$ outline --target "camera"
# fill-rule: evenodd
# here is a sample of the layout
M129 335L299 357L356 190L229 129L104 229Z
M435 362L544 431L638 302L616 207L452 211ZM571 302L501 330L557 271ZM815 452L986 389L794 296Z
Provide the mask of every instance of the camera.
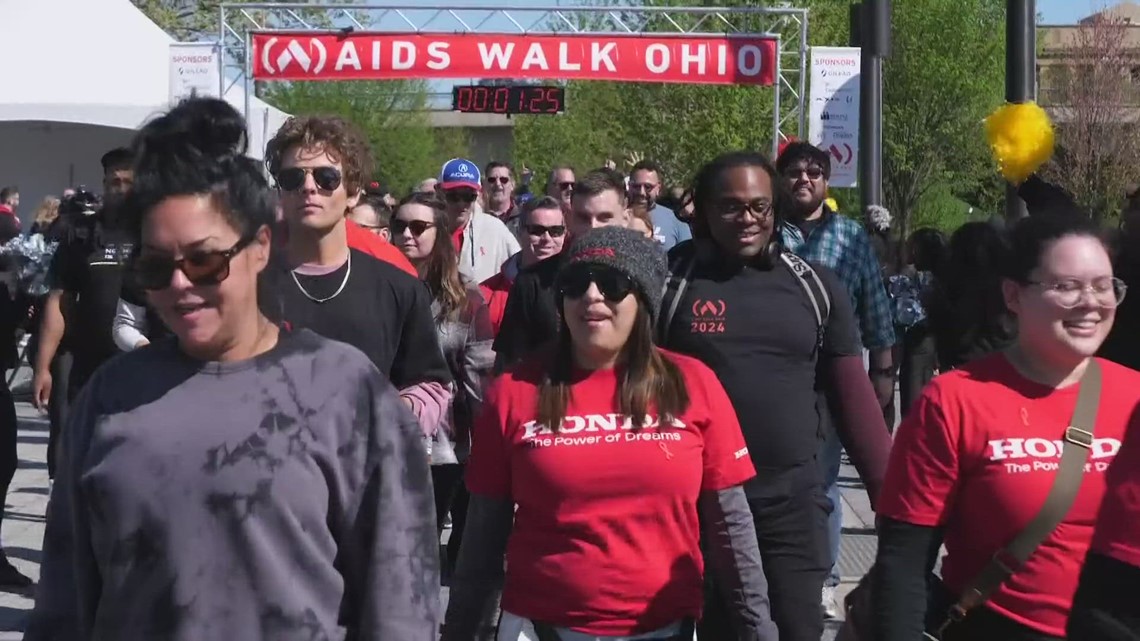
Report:
M100 197L92 192L88 191L85 186L79 186L74 193L60 203L60 214L67 216L87 216L92 215L100 209L102 204Z

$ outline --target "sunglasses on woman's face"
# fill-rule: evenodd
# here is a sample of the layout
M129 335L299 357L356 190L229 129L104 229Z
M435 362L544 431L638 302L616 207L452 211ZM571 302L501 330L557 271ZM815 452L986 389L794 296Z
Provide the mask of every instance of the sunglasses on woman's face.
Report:
M233 258L252 242L252 238L240 240L228 250L210 251L195 250L178 259L162 254L142 254L135 259L132 269L137 284L144 289L154 291L169 288L175 270L181 271L194 286L212 286L220 284L230 275L230 265Z
M276 176L276 181L279 188L286 191L295 191L304 187L306 175L311 173L315 183L318 188L325 191L335 191L342 183L342 173L339 169L329 166L320 166L311 168L293 167L280 170Z
M425 232L435 226L432 222L417 220L407 221L395 219L390 222L390 231L393 236L398 236L403 234L405 230L410 230L413 237L418 238Z
M586 267L570 267L561 279L561 290L564 297L578 299L585 295L591 283L596 284L599 291L607 301L616 303L625 299L633 291L633 284L630 278L620 271L608 267L594 266Z

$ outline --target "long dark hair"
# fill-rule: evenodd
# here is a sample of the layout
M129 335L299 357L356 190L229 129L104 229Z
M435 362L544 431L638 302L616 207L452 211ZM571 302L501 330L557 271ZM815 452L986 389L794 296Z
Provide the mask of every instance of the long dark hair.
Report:
M968 361L1005 346L1015 337L1014 324L1005 305L1001 289L1001 280L1009 265L1010 250L1007 238L992 224L981 221L966 223L952 234L949 245L949 256L942 274L935 277L935 286L929 301L929 314L938 349L940 366L944 369L960 366Z
M401 200L393 217L397 217L400 210L406 205L412 204L424 206L431 210L436 234L431 253L418 269L420 276L439 305L436 321L456 320L467 303L466 289L459 272L458 257L451 239L454 228L443 202L434 195L416 192Z
M653 343L653 324L646 302L639 297L634 325L625 346L617 369L618 387L615 397L620 415L631 418L633 431L641 429L651 408L656 410L659 424L666 428L668 420L679 418L689 408L690 399L683 375L677 365L665 356ZM573 341L564 318L562 318L559 337L539 388L536 421L554 432L558 431L565 417L571 398L571 388L573 381ZM561 313L563 301L560 293L557 305Z

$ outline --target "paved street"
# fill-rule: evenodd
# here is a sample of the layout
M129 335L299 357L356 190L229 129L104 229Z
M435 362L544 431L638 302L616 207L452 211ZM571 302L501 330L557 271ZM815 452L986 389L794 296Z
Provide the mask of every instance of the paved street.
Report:
M26 403L19 403L16 408L20 418L19 447L20 466L7 497L2 533L3 544L12 562L22 571L34 579L38 579L45 510L48 496L48 484L46 467L47 421L40 413ZM841 558L841 567L844 583L841 595L849 591L869 566L874 556L873 516L866 496L852 468L845 466L841 478L845 503L843 544ZM21 640L26 618L33 602L28 595L0 593L0 641ZM829 641L833 638L835 630L830 628L823 638Z

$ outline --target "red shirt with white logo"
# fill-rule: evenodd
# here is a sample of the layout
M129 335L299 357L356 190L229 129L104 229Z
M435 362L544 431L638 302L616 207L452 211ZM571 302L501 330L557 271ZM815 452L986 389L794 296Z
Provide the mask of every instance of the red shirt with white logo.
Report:
M1140 568L1140 428L1134 424L1130 427L1119 452L1107 475L1107 489L1098 518L1091 549L1099 553L1136 567Z
M1000 352L938 377L929 384L898 430L879 504L878 514L915 525L944 527L946 553L941 572L947 587L957 593L973 580L994 554L1016 536L1040 510L1054 482L1065 431L1075 408L1080 385L1055 390L1023 378ZM1105 473L1120 448L1121 441L1140 400L1140 373L1098 358L1102 371L1102 388L1095 429L1095 440L1077 499L1066 518L1020 569L996 593L985 606L1012 620L1051 636L1063 637L1081 565L1089 547L1096 515L1105 491Z
M615 371L576 372L565 420L557 434L535 424L536 398L546 363L536 358L523 363L495 381L486 394L484 411L474 428L466 481L472 493L513 499L519 505L507 552L507 571L501 608L518 616L594 635L629 635L655 630L686 617L698 617L701 609L703 567L699 544L697 501L699 493L738 486L755 474L734 410L714 373L694 358L665 353L683 372L691 401L689 409L675 420L662 419L650 408L651 424L634 432L630 419L617 416Z

